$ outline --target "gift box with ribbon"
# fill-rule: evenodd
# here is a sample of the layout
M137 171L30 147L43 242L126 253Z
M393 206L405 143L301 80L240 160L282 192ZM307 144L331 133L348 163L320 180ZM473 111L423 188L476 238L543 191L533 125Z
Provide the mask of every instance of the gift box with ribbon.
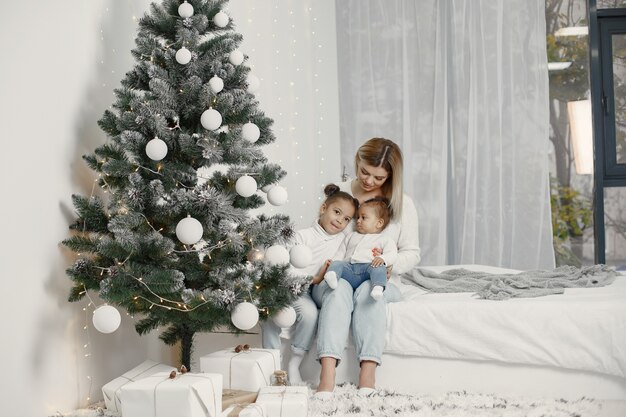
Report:
M267 417L265 406L263 404L253 403L247 403L245 404L234 404L226 408L223 413L222 417Z
M221 395L222 391L222 375L213 373L190 373L178 374L174 371L170 373L158 373L138 381L127 384L122 389L122 416L129 417L219 417L222 413Z
M200 366L201 372L220 373L223 377L224 388L256 392L262 387L270 385L272 373L280 367L280 351L277 349L255 349L249 347L245 349L237 347L236 349L230 349L222 350L205 355L200 358Z
M261 388L255 404L262 404L266 407L267 417L306 417L308 412L308 398L309 396L308 387L302 386L272 386Z
M102 387L102 391L106 408L116 412L121 412L120 396L122 387L129 383L148 377L159 372L165 372L169 373L177 368L150 360L146 360L138 366L109 382Z

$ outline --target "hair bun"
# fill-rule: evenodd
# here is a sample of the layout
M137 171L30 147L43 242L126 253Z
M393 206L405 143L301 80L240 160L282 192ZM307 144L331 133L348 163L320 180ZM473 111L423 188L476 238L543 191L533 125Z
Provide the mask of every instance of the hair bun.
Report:
M336 193L341 190L340 189L339 186L336 185L332 183L327 185L326 185L324 189L324 194L328 197Z

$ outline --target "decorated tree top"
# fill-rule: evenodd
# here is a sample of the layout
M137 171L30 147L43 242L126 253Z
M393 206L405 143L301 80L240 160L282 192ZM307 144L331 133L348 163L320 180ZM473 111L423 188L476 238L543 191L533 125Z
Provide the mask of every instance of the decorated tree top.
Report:
M256 323L255 312L265 318L288 304L306 287L306 278L290 276L287 272L288 255L262 261L265 248L286 243L294 232L286 215L251 217L248 211L266 204L258 188L269 189L269 201L281 205L286 199L286 191L276 184L286 173L277 165L268 162L260 147L276 140L271 130L272 120L261 111L253 93L259 82L246 65L246 58L238 48L243 38L234 30L233 21L222 10L226 0L164 0L161 4L152 4L149 12L141 19L133 55L137 63L126 75L115 92L116 100L98 123L110 139L84 159L97 174L97 182L105 197L73 195L78 218L72 226L74 233L62 243L80 255L67 271L74 284L69 300L81 300L89 290L97 291L103 300L142 317L135 325L140 335L157 328L163 328L160 338L170 345L182 341L182 363L189 368L193 334L225 327L235 331L247 330ZM273 252L286 253L284 248L277 247Z

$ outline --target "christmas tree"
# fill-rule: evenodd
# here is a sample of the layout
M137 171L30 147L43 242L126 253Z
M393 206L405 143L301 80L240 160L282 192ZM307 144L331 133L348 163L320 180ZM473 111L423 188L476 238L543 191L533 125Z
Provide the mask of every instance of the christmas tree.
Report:
M115 91L116 101L97 123L110 139L83 159L97 175L95 183L101 188L103 197L73 195L78 218L71 227L73 234L62 243L79 255L67 272L74 284L68 299L76 302L93 290L110 305L118 306L141 318L136 324L137 333L144 334L158 328L163 330L159 337L167 344L181 343L181 361L189 370L194 333L227 328L235 333L253 327L260 316L265 319L287 306L306 288L307 277L291 276L288 272L289 254L282 245L293 235L293 229L286 215L250 215L249 211L266 203L256 188L268 190L268 200L277 206L286 200L286 191L276 183L287 174L278 165L269 163L260 148L276 140L271 130L272 120L261 111L253 93L258 83L238 48L242 40L228 15L223 12L224 0L165 0L160 4L153 4L141 20L133 54L136 63Z

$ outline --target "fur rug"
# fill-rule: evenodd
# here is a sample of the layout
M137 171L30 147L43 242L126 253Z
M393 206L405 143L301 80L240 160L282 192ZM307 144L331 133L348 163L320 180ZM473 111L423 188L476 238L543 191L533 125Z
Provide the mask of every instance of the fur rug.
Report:
M334 396L332 400L323 401L312 398L309 404L309 417L341 416L358 417L372 417L385 416L403 417L407 416L416 417L463 417L467 416L494 417L538 417L542 416L557 417L591 417L599 415L601 407L600 402L584 398L574 401L542 399L507 398L481 394L473 394L462 392L452 392L439 396L401 394L391 391L381 390L369 397L358 397L355 385L347 384L336 387Z
M583 398L574 401L543 399L508 398L482 394L472 394L464 392L452 392L439 396L401 394L392 391L382 390L369 397L359 397L356 388L353 384L345 384L336 387L335 394L331 400L321 401L312 396L309 401L309 410L308 417L324 417L328 416L341 417L409 417L509 417L594 417L599 415L602 408L602 402L591 399ZM104 404L100 403L85 409L67 413L58 413L49 417L119 417L119 415L102 408Z

